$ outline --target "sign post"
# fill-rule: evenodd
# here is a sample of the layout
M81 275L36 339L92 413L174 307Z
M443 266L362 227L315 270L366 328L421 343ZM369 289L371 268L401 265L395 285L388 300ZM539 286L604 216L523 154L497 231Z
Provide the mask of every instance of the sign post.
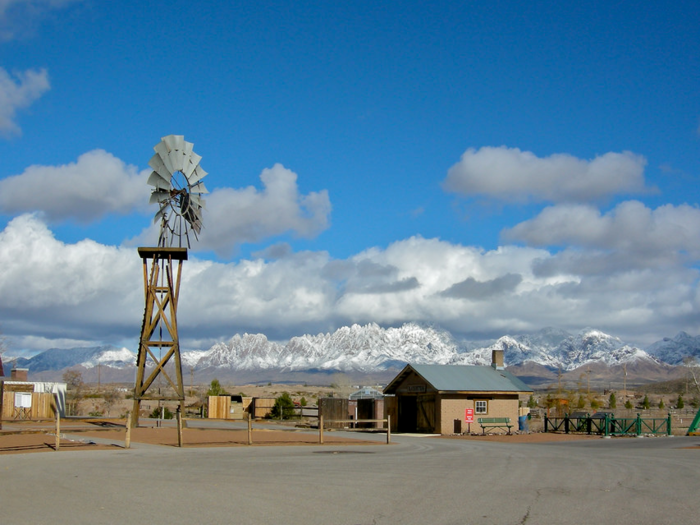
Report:
M473 423L474 419L474 409L472 408L466 408L465 411L465 421L468 425L468 434L471 434L471 423Z

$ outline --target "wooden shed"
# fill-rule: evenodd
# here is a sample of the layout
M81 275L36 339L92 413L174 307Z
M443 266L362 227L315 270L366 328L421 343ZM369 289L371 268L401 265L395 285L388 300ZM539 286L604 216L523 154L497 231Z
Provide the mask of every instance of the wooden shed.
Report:
M55 417L55 408L57 403L60 415L65 418L65 401L66 383L58 383L16 381L2 381L2 395L1 412L3 420L51 419Z
M508 417L517 430L520 395L529 395L533 391L526 384L499 366L416 365L409 364L385 387L385 415L391 415L392 431L443 434L459 434L468 431L469 427L465 422L466 409L473 410L474 422L470 425L473 432L481 432L477 422L478 417Z
M239 395L220 395L218 396L209 396L208 401L207 410L208 418L219 419L226 419L241 420L245 418L253 398Z

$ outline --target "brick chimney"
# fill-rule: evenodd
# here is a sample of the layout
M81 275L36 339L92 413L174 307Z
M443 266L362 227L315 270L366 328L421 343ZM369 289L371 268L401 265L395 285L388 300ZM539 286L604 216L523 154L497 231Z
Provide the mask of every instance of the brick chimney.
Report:
M11 381L17 381L28 382L28 368L13 368L11 371Z
M504 350L492 350L492 362L491 366L497 370L504 370Z

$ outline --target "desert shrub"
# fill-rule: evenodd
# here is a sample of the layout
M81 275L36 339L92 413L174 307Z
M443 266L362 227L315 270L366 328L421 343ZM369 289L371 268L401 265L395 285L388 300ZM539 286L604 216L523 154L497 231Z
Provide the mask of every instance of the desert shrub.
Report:
M632 408L633 410L633 405L631 401L629 400L627 400L624 405L625 409L631 410Z
M275 403L272 409L270 414L272 418L281 419L289 419L294 417L294 404L289 394L285 392L280 396L276 398Z
M679 409L683 409L685 404L683 399L681 394L680 396L679 394L676 406Z
M616 408L616 397L614 392L613 391L610 395L608 405L609 403L609 408L614 409Z
M162 414L164 419L173 419L174 415L172 411L167 407L158 408L157 407L150 413L149 418L160 419Z

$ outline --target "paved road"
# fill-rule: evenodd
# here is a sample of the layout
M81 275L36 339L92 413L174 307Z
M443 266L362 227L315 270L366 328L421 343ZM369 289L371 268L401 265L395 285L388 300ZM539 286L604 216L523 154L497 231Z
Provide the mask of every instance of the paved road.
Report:
M48 453L0 456L0 521L3 525L36 524L258 524L336 524L359 525L382 524L623 524L696 523L700 512L700 438L605 439L552 444L508 444L397 436L393 445L182 449L149 446L127 450Z

